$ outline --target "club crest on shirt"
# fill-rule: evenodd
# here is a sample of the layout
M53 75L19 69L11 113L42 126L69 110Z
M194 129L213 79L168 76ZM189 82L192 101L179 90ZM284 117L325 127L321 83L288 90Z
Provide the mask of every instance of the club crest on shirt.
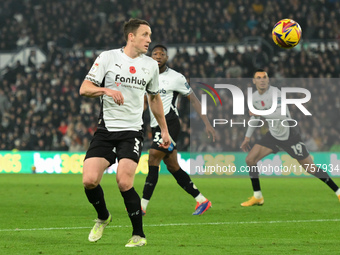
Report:
M161 81L163 85L164 84L166 86L170 85L168 84L170 83L166 80L163 80Z
M150 73L149 69L143 67L142 70L145 74L150 74Z

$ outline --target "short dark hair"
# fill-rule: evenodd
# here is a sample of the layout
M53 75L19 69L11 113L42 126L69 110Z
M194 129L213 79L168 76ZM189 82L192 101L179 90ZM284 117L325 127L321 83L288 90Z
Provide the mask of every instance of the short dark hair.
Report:
M150 27L149 23L146 21L141 19L133 18L132 18L128 20L130 21L125 22L123 26L124 37L127 42L129 33L131 33L135 34L140 25L146 25Z
M257 68L253 74L253 78L257 72L267 72L262 68L258 68L258 70Z
M167 53L167 47L162 44L158 44L156 45L152 48L151 53L155 50L153 49L159 48L163 48Z

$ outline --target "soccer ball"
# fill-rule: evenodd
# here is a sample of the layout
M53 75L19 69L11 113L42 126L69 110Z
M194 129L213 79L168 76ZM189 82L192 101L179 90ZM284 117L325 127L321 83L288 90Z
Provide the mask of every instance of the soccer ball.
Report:
M278 22L277 22L273 28L272 33L272 37L275 44L282 48L288 49L291 48L295 47L299 42L301 38L301 35L302 31L300 26L298 23L291 19L283 19Z

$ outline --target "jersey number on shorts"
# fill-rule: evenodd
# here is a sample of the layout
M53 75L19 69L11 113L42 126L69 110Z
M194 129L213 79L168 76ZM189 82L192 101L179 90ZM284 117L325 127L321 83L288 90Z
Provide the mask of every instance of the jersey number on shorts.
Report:
M296 155L301 156L303 155L303 149L301 141L300 143L298 143L295 145L291 146L291 147Z
M155 132L155 136L154 137L153 142L157 143L159 145L162 143L161 132Z
M136 138L135 137L135 142L134 151L138 156L139 154L139 147L140 141Z

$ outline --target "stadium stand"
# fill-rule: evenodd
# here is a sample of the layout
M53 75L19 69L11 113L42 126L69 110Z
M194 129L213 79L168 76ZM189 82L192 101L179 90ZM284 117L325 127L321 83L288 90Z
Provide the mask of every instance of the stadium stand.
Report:
M281 1L258 0L208 1L158 1L154 0L146 1L128 0L124 1L106 0L101 1L81 0L64 1L56 0L47 1L37 0L7 0L0 2L0 52L14 52L26 47L37 47L46 53L47 60L40 65L36 64L34 52L28 58L27 64L19 61L1 71L0 80L0 150L46 150L85 151L95 130L99 108L99 100L80 97L78 92L80 85L96 56L95 49L105 50L124 45L121 35L122 23L131 17L136 17L148 20L152 27L154 40L177 48L177 52L169 63L170 67L182 73L187 77L217 78L222 77L251 77L253 70L261 66L266 66L270 77L309 78L340 78L340 1L332 0L290 1L289 5ZM325 86L323 90L311 92L319 96L313 101L313 111L320 111L321 118L305 120L302 126L309 149L317 151L339 150L340 125L338 119L334 118L340 111L340 99L333 96L340 94L340 86ZM303 45L295 50L284 51L275 46L272 53L264 45L273 44L270 37L272 26L278 19L285 17L296 18L303 30ZM225 151L240 151L239 147L244 135L244 131L219 130L219 138L215 147ZM181 100L180 111L182 126L181 141L178 145L179 152L189 150L190 129L188 101ZM245 38L262 38L264 43L256 45L249 45L241 52L237 46L243 43ZM212 54L204 50L204 45L226 45L223 54L214 50ZM186 45L203 47L203 51L196 50L195 54L190 54L185 50ZM151 131L148 127L145 134L146 146L150 143ZM207 146L200 146L196 151L210 150ZM312 42L319 47L309 47ZM147 112L144 121L149 121Z

